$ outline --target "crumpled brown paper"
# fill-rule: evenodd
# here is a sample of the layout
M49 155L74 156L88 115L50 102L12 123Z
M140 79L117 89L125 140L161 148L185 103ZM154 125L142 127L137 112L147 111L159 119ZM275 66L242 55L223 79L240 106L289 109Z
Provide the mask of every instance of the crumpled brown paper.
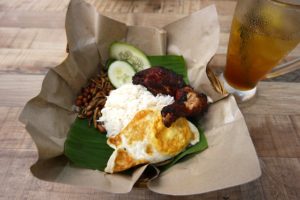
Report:
M67 58L59 65L48 72L43 82L40 94L27 103L20 117L37 146L39 156L38 160L31 168L33 175L43 180L96 188L104 191L116 193L124 193L129 192L147 167L143 166L139 168L131 175L115 174L111 175L95 170L76 168L71 165L63 154L63 146L71 123L75 120L76 116L72 111L72 105L76 95L89 78L96 73L99 63L103 64L108 57L108 48L113 41L125 41L139 47L148 55L175 54L184 56L187 63L189 80L194 88L205 93L215 101L223 97L214 90L206 74L206 65L215 53L218 47L219 35L219 26L215 6L210 6L189 16L168 25L162 29L151 27L127 26L122 23L100 15L95 8L81 0L71 0L66 17L66 31L70 52ZM259 177L261 173L256 153L250 137L243 117L233 97L230 96L211 105L204 119L205 134L208 140L209 148L205 151L188 160L180 163L163 173L159 177L148 182L147 186L151 190L159 193L177 195L183 195L201 193L224 188L248 182Z

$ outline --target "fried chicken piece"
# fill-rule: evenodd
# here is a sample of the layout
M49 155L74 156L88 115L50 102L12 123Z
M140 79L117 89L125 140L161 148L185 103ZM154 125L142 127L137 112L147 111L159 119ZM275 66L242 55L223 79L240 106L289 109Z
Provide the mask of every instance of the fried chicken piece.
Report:
M176 121L179 117L190 117L195 116L201 114L206 111L208 107L207 96L204 94L197 93L197 92L193 90L194 89L189 86L184 86L186 87L181 88L176 91L175 99L174 103L164 107L161 112L163 118L163 122L166 127L170 127L172 123Z
M185 84L183 77L170 70L166 69L162 67L152 67L136 73L133 77L133 84L138 84L142 85L148 89L153 95L162 94L173 96L175 98L175 102L172 104L164 107L161 112L163 118L163 122L166 127L170 127L172 123L176 121L180 117L185 117L194 116L202 113L208 108L207 98L205 94L200 94L195 91L191 86Z
M176 91L186 85L183 79L183 77L170 70L166 69L162 67L153 67L137 72L133 77L133 84L138 84L142 85L148 89L153 95L156 95L160 93L162 94L174 96L176 95Z

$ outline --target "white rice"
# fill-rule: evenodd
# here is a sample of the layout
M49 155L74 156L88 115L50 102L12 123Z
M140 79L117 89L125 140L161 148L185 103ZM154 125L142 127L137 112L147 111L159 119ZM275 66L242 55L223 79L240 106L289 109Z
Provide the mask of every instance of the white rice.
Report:
M102 114L98 121L103 122L104 126L107 131L107 137L113 136L119 133L133 118L138 111L146 109L156 109L161 110L163 107L173 103L175 99L171 96L167 95L160 95L155 96L147 90L144 86L130 84L126 84L112 91L111 91L108 97L105 105L101 112Z

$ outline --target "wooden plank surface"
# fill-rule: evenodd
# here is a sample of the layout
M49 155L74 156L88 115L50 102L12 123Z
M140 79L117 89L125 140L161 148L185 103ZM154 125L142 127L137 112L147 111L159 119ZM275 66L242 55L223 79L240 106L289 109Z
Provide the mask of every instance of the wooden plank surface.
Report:
M295 199L299 198L300 168L300 109L289 109L299 107L300 97L300 84L294 83L274 83L264 82L259 85L259 93L254 105L247 106L242 109L253 141L260 159L263 173L262 178L251 183L228 189L190 197L189 199L261 199ZM158 195L146 190L136 189L129 194L123 195L116 195L105 193L90 189L75 188L75 187L58 184L47 183L36 179L31 176L29 172L29 167L37 158L37 153L34 145L30 137L26 132L23 125L17 119L25 102L38 93L44 76L42 75L30 75L2 74L0 77L0 94L2 98L0 100L0 139L1 143L0 147L1 151L0 158L0 177L3 183L0 188L0 194L4 195L13 199L23 199L24 196L30 199L39 199L48 196L52 199L80 199L84 198L89 199L99 198L108 199L155 199L159 198L166 199L173 199L174 197ZM288 101L289 105L285 104L281 104L276 101L271 101L279 93L285 98L296 96L293 101ZM23 187L13 187L16 183ZM279 101L287 101L286 99L279 99ZM256 111L258 107L260 112Z
M65 37L64 23L68 0L58 1L43 0L39 1L35 0L25 1L26 0L16 1L1 0L4 2L0 8L0 46L4 51L0 51L0 73L30 73L45 74L50 66L54 66L61 62L65 56L66 36ZM160 27L184 17L193 12L212 4L216 5L219 16L219 20L221 28L220 43L216 58L214 59L213 66L218 71L222 71L226 61L227 44L229 38L230 26L236 2L235 0L187 0L183 1L177 0L156 0L152 1L148 0L139 1L123 0L86 0L90 3L95 6L98 10L102 14L131 25L153 26ZM300 70L295 72L272 80L300 82ZM297 47L285 61L290 60L300 55L300 47ZM22 52L18 49L24 49Z
M156 194L144 189L134 189L131 193L123 195L111 194L95 190L45 182L34 178L30 173L29 168L37 158L37 152L32 140L25 130L24 125L18 122L18 117L25 103L39 92L43 78L48 69L62 62L65 57L66 38L64 28L65 15L69 0L0 0L0 199L47 199L51 200L64 199L179 199L218 199L222 200L243 199L300 199L300 83L264 82L260 83L257 99L240 106L243 113L256 149L259 156L263 174L261 178L255 181L244 185L205 194L182 197L175 197ZM221 27L220 46L212 64L217 71L223 69L226 59L226 52L232 15L236 1L232 0L86 0L92 4L103 14L131 25L142 25L162 27L166 24L181 18L210 4L216 4ZM300 82L300 71L285 77L278 80ZM300 55L300 48L296 48L285 61L292 59Z

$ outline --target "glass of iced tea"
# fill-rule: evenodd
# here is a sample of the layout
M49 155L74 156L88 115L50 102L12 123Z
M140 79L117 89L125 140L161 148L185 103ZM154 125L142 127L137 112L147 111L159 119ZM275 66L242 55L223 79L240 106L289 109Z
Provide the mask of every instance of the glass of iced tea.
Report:
M300 40L300 0L239 0L237 4L232 23L228 49L227 54L227 60L225 70L223 74L224 81L224 85L228 92L236 95L239 101L244 101L251 98L255 95L257 82L266 77L284 73L296 69L295 63L299 63L299 59L290 63L284 64L277 68L273 69L285 56L299 44ZM272 74L267 75L273 68Z

